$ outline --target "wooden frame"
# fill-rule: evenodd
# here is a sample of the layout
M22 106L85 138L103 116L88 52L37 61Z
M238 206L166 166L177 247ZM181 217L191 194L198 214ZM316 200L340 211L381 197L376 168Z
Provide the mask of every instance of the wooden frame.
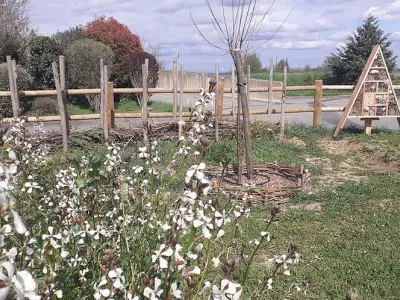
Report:
M361 118L364 122L364 129L366 134L371 134L372 120L379 120L379 118L397 118L399 124L400 126L400 106L396 96L395 90L390 77L381 47L379 45L375 45L369 58L365 66L343 115L334 133L334 138L337 138L345 123L348 118ZM374 80L368 79L368 76L372 74L371 70L379 71L377 70L384 70L388 80ZM357 115L351 115L353 107L360 95L361 90L362 91L361 110ZM392 91L395 103L397 106L397 114L393 115L389 115L389 105L391 98L390 90ZM374 66L374 62L378 59L378 54L381 57L383 66ZM387 84L386 91L379 91L379 85L381 83ZM377 102L377 96L380 95L383 97L383 101ZM372 91L366 91L366 85L369 85ZM379 107L382 114L377 114Z

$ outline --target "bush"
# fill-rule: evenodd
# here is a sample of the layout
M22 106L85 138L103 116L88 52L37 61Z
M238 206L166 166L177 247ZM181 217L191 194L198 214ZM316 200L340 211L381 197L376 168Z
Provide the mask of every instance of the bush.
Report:
M19 90L29 90L31 87L31 77L25 69L19 65L17 65L17 75L18 73L17 81L17 85ZM12 117L13 113L11 99L10 97L0 97L0 118ZM0 91L10 91L9 84L9 80L8 75L7 64L0 64ZM31 106L31 99L23 96L20 100L20 107L23 113L29 110Z
M39 97L34 99L32 107L32 114L33 112L35 116L41 116L58 115L58 107L57 100L53 98L47 97Z

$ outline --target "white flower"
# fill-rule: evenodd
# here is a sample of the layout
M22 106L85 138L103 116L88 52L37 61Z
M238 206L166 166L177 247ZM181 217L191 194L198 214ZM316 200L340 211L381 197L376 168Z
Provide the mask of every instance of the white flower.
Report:
M214 300L236 300L240 299L241 294L242 290L241 286L237 283L231 282L227 279L223 279L221 283L221 288L218 287L214 285L213 287L213 291L212 296Z
M125 278L126 277L122 276L122 272L123 272L121 268L117 268L117 269L109 271L108 275L113 281L113 286L114 288L122 290L124 287L125 282Z
M206 166L205 163L201 163L198 165L193 165L186 173L185 182L188 184L192 179L194 177L202 183L204 184L208 184L209 183L208 179L207 181L203 172Z
M95 294L93 295L94 299L98 300L102 298L102 297L106 298L110 296L111 295L111 291L106 287L107 283L107 280L104 275L101 280L97 286L95 286Z
M268 290L272 289L272 287L273 279L271 278L270 277L267 281L267 289L270 289Z
M159 264L161 269L165 269L168 267L168 263L166 259L174 254L174 251L169 247L167 250L163 251L166 247L166 245L165 244L161 244L159 250L153 252L156 254L152 255L152 262L154 263L158 260L159 260Z
M212 259L214 267L217 268L218 267L220 263L220 259L217 257Z
M202 227L202 232L204 236L206 239L210 239L212 236L211 232L209 231L213 229L213 225L204 221L200 220L194 220L193 223L193 225L195 228Z
M27 230L22 220L22 219L17 212L13 209L15 205L14 198L12 197L11 196L8 202L4 192L2 192L2 188L0 185L0 207L1 207L5 210L9 209L10 212L13 217L16 231L20 234L24 234Z
M144 159L145 158L146 158L150 155L147 152L147 147L139 147L139 157Z
M172 292L172 294L175 298L180 299L181 299L182 295L182 293L177 287L177 283L174 282L171 286Z
M161 295L163 291L163 289L160 289L161 281L159 278L155 278L154 283L154 289L152 289L148 287L145 288L143 294L146 297L151 300L158 300Z

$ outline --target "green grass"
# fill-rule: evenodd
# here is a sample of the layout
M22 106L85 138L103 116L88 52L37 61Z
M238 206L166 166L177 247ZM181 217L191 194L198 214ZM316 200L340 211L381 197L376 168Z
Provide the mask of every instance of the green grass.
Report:
M366 169L369 158L379 157L393 150L393 156L400 165L400 135L400 131L378 130L374 134L367 136L356 130L344 130L342 137L345 143L357 145L362 143L363 149L343 155L329 154L321 145L321 140L332 141L332 129L293 125L287 128L286 140L278 141L271 136L257 138L253 140L254 162L275 162L302 165L309 169L312 175L312 187L305 191L297 193L289 204L283 206L283 211L271 230L273 237L272 246L264 246L257 255L250 273L248 284L244 288L244 300L256 287L258 282L268 271L268 258L275 254L283 253L290 243L298 245L302 258L300 265L294 266L290 277L281 277L274 282L274 288L260 299L284 299L290 284L308 282L308 294L295 293L288 299L344 299L348 289L357 289L363 300L383 300L398 299L398 291L400 287L400 251L400 173L396 171L387 172L375 171L374 165ZM269 218L269 207L265 205L254 205L252 209L252 216L242 224L242 235L245 241L259 237L259 233L265 228L265 220ZM227 140L211 145L205 161L210 164L218 164L220 158L228 153L235 160L235 142ZM332 162L331 167L309 165L306 161L307 157L329 158ZM345 178L347 164L352 164L353 170L356 174L366 176L358 183ZM169 142L160 145L162 160L173 154L174 143ZM324 176L329 178L338 177L343 183L334 185L330 184L320 186L316 183ZM123 152L124 159L136 159L136 148L132 147ZM308 210L307 205L317 203L321 206L322 210ZM300 146L292 142L293 138L303 141L306 145ZM365 149L371 146L373 150ZM340 147L340 142L335 142Z
M67 108L68 110L69 115L81 115L92 114L94 113L91 109L87 108L83 108L79 106L71 104L68 104Z
M323 80L327 75L323 72L306 72L302 73L288 73L287 82L287 86L304 86L315 85L315 80ZM324 96L350 95L352 91L346 90L326 90L322 92ZM289 96L313 96L315 91L288 91L287 94ZM269 80L269 74L265 73L258 73L250 75L252 78L265 80ZM273 80L278 81L283 81L283 73L273 73Z
M120 103L116 106L115 111L119 113L132 112L141 112L141 108L137 102L122 102L124 103ZM173 112L173 106L172 104L156 101L152 101L151 106L150 104L151 112Z

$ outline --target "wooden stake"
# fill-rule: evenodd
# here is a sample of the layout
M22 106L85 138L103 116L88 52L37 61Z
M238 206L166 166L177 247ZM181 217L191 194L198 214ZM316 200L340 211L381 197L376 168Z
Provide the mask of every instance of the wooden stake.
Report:
M270 71L269 78L268 95L268 121L271 122L272 122L272 116L271 118L272 113L271 108L272 107L273 95L272 89L273 87L273 58L271 58L270 61Z
M63 141L63 149L64 151L68 151L68 132L66 118L66 114L65 112L66 108L63 101L62 93L59 74L58 73L57 63L53 61L52 66L57 93L58 106L59 108L61 124L62 137Z
M231 95L232 99L232 115L235 116L235 91L236 87L235 82L235 67L233 63L232 66L232 72L231 77L232 93Z
M104 82L105 84L104 77L104 60L102 59L100 59L100 91L101 89L100 95L101 101L100 114L101 116L100 121L102 129L104 126L104 122L105 106L105 102L104 104L105 99L104 94L105 96L104 89Z
M251 98L250 91L250 87L251 71L251 67L249 64L247 67L247 81L246 88L248 96L248 100L250 103Z
M202 67L202 84L201 88L203 88L206 92L207 90L207 76L205 67Z
M7 61L7 65L9 80L9 85L10 89L11 97L13 112L13 116L14 118L18 118L19 114L19 110L17 102L18 102L16 98L17 96L15 92L15 81L13 68L12 63L11 56L8 56L6 57Z
M16 109L18 112L18 116L20 113L20 105L18 93L17 77L18 77L17 71L16 62L15 60L12 60L13 79L14 81L14 93L16 101Z
M215 67L216 84L216 88L215 103L214 101L215 107L215 139L217 143L219 139L219 135L218 112L218 104L219 86L219 68L218 63Z
M241 132L240 128L241 120L240 115L241 117L241 102L240 95L241 94L237 93L237 116L236 114L237 120L237 128L236 132L237 146L237 154L238 174L238 184L241 185L242 183L242 178L241 159Z
M283 85L282 94L281 107L281 111L280 130L280 134L283 138L284 137L285 125L285 108L286 96L287 78L287 66L284 67Z
M103 111L103 126L105 143L108 147L109 143L109 133L107 121L108 103L107 99L108 91L108 66L106 65L104 66L103 75L103 88L104 86L103 95L103 99L104 104Z
M60 84L62 95L64 106L65 107L67 108L67 98L66 81L65 62L65 57L63 56L59 56L60 79ZM70 132L68 109L65 109L65 117L68 135Z
M221 79L219 83L218 81L218 87L217 91L218 91L217 95L218 113L218 118L221 120L223 118L224 102L224 81L222 80Z
M314 106L315 110L313 116L313 126L315 127L319 127L321 124L322 101L322 92L323 80L316 80L315 83L316 88L314 94Z
M176 122L177 118L177 106L178 94L177 90L178 86L178 76L177 61L177 57L174 57L173 64L173 121Z
M143 89L142 98L142 116L143 134L144 144L147 146L151 145L150 144L148 130L148 78L148 68L149 60L145 58L145 62L142 66L142 78L143 80L142 85Z
M107 87L107 101L108 105L107 118L107 122L108 128L114 128L115 126L115 122L114 97L113 86L113 82L108 82Z
M183 94L184 76L184 66L185 65L181 64L180 73L180 88L179 107L179 138L183 137L182 136L183 126L183 120L182 116L183 108Z

